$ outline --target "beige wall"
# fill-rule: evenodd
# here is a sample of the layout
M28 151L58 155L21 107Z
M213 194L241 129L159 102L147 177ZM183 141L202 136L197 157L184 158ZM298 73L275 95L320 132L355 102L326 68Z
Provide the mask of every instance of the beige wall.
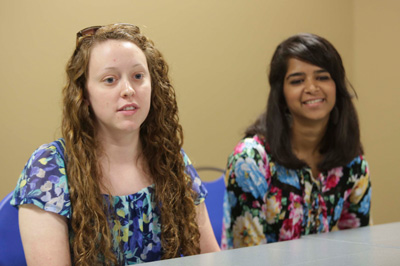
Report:
M374 223L384 223L394 221L400 221L400 178L397 172L399 168L400 136L400 110L399 106L400 94L400 65L400 1L394 0L375 1L356 0L354 6L354 53L353 57L355 69L353 83L359 94L358 109L361 119L362 139L364 143L367 158L371 169L373 189L373 200L372 204Z
M74 48L76 32L86 26L122 22L132 23L141 27L163 53L171 66L171 76L177 92L181 121L185 131L185 149L196 167L209 166L224 168L227 157L245 129L265 107L268 88L266 75L267 65L277 44L290 35L300 32L312 32L324 36L335 45L343 57L346 69L360 96L358 107L361 116L364 143L374 179L373 211L375 223L400 220L400 215L389 211L386 204L396 196L395 189L399 183L393 174L396 147L400 149L398 140L399 126L392 125L399 115L399 110L388 108L396 103L394 94L399 95L394 62L388 72L384 71L393 58L392 52L397 53L394 41L399 41L399 36L393 36L395 25L400 25L397 15L400 7L396 0L379 1L378 8L373 5L376 1L350 0L263 0L205 0L201 1L155 0L142 1L134 0L59 1L47 0L35 1L22 0L18 1L3 1L0 5L0 33L1 39L0 90L2 102L0 106L0 120L2 125L0 133L0 168L2 172L0 191L0 199L14 188L19 174L28 158L35 148L58 137L61 116L60 91L65 79L64 68L67 60ZM200 172L204 180L215 179L220 173ZM369 37L371 31L380 37ZM376 19L370 20L371 15Z

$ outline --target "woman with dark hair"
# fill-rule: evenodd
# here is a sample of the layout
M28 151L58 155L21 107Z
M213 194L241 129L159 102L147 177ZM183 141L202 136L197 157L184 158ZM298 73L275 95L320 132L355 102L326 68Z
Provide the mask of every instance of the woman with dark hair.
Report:
M212 231L204 201L207 193L189 159L182 149L183 135L178 119L178 109L173 88L168 77L168 66L160 52L155 48L152 41L142 35L138 27L128 24L115 24L106 26L91 27L78 32L76 48L67 65L67 83L63 90L63 101L62 138L38 148L28 161L20 177L11 203L19 208L20 232L28 265L126 265L215 251L219 248Z
M299 34L291 37L281 43L276 49L271 61L269 74L270 92L266 111L246 130L245 137L238 144L228 159L227 172L227 192L224 205L224 227L222 241L222 248L234 248L299 238L303 235L366 226L370 221L370 211L371 189L368 165L363 156L357 114L353 103L341 57L332 44L322 37L311 34Z

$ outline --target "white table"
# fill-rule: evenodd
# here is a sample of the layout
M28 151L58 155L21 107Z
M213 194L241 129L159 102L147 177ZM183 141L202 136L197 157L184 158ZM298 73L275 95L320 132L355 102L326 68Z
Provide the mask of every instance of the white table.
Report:
M343 265L359 265L366 266L370 265L385 266L400 266L400 222L386 224L328 233L305 236L300 239L257 246L180 258L148 263L144 265L149 266L254 266L285 265L304 265L311 266L330 265L334 266Z

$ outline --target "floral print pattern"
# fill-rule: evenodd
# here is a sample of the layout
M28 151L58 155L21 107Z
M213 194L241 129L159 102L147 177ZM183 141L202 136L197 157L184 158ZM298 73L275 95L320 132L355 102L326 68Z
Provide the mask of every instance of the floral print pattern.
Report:
M109 220L113 238L113 249L117 257L128 265L145 262L160 260L162 254L161 239L161 228L160 213L155 203L152 199L152 195L154 191L154 184L131 195L110 197L104 194L104 200L111 205L115 212L116 219ZM64 145L63 139L60 139L55 142L43 145L34 152L26 164L21 174L19 179L11 201L11 205L18 206L24 204L33 204L44 210L59 214L70 219L72 210L69 195L68 180L65 169L66 165L63 156L57 148L57 145ZM204 201L207 191L185 152L182 149L181 153L184 159L186 173L193 182L193 189L197 195L194 203L197 205Z
M369 225L371 200L371 186L368 165L363 156L357 156L347 165L322 172L314 179L310 167L294 170L288 169L276 163L268 152L266 142L257 136L242 139L229 157L226 174L227 190L224 200L223 234L221 243L222 249L236 248L299 238L304 235L364 226Z

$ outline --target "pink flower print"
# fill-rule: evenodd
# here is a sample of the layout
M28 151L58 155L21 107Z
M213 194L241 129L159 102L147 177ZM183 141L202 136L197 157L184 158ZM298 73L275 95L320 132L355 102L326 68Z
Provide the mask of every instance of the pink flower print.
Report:
M227 241L228 243L226 232L226 230L227 227L224 221L222 224L222 228L221 245L221 250L226 250L228 249L228 245Z
M348 198L351 194L352 189L350 188L346 190L344 194L344 198L343 196L344 201L347 201Z
M292 219L285 219L280 230L279 239L279 241L282 241L296 239L300 238L300 234L296 234L295 236L295 228L294 228Z
M261 157L262 161L266 167L266 169L268 164L267 159L267 153L265 151L264 143L262 142L258 136L257 134L253 139L258 145L255 145L254 147L258 152Z
M358 217L353 213L348 212L349 204L350 206L349 202L346 201L344 204L342 213L340 218L338 224L339 229L344 229L355 228L360 227L360 221Z
M295 194L291 192L289 198L289 199L293 204L293 202L300 203L302 202L302 198L298 195Z
M319 195L320 208L319 213L319 217L321 225L320 226L319 232L329 232L329 226L327 214L327 210L326 203L321 195Z
M302 198L299 196L292 193L290 193L289 199L291 203L290 204L288 208L290 212L289 217L292 221L293 231L293 236L291 237L298 238L299 238L301 233L303 216L303 211Z
M240 195L241 199L244 201L248 200L247 199L247 197L245 193L244 193Z
M342 169L342 167L338 167L329 171L328 174L327 178L323 187L323 192L329 191L331 189L337 186L343 174Z
M243 149L245 145L245 144L246 143L242 142L237 145L236 146L234 150L234 154L233 155L239 154L242 153Z
M264 145L262 141L260 139L258 135L256 135L253 139L258 143L262 145Z
M260 206L260 205L259 201L255 200L257 201L253 201L252 204L252 208L256 208L257 210Z
M270 195L275 194L276 200L276 201L281 202L282 200L282 192L278 187L272 186L271 185L269 193Z

